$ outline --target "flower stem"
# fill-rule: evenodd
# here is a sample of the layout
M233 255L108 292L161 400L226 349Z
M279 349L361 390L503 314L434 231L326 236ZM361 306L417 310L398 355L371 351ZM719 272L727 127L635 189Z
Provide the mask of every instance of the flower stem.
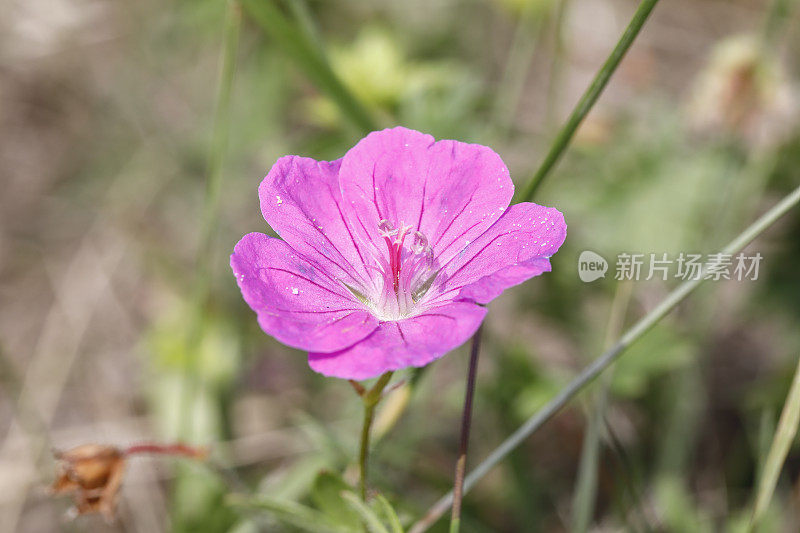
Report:
M130 446L123 451L126 456L139 454L160 455L180 456L197 459L205 459L208 454L208 449L193 447L179 443L175 444L141 443Z
M361 435L359 458L359 482L361 498L366 501L367 489L367 482L368 460L370 440L370 432L374 416L374 412L377 405L381 398L382 392L392 377L393 372L389 371L380 376L373 387L360 394L364 405L364 416Z
M461 507L463 494L463 489L469 438L471 426L472 409L480 345L483 326L481 325L473 336L470 357L468 375L462 419L459 452L456 464L453 494L453 501L450 528L450 533L458 533L460 526Z
M575 132L583 120L592 108L628 50L639 33L658 0L642 0L631 21L615 47L584 93L568 119L556 137L547 155L531 180L527 183L518 196L518 201L530 201L544 179L554 167L570 143Z
M362 500L366 500L367 488L367 481L368 459L370 435L370 431L374 415L374 405L369 405L365 404L364 414L361 437L361 441L359 457L359 482L360 492Z
M465 477L464 484L464 493L472 487L494 467L553 416L626 351L632 345L691 294L703 283L705 274L712 268L719 265L721 261L711 261L704 266L697 278L683 282L671 292L653 309L638 321L619 338L614 345L586 367L550 401L532 416ZM763 233L791 209L800 203L800 186L785 197L738 235L720 252L724 256L736 254L742 250L752 241ZM417 523L409 529L407 533L421 533L434 524L453 504L455 494L451 492L439 499Z

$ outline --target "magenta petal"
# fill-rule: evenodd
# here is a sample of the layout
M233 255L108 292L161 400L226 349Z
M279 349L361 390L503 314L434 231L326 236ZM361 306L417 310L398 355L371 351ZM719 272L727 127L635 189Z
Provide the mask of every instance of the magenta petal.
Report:
M309 262L284 242L260 233L251 233L244 236L237 244L231 257L231 265L245 300L257 314L259 323L263 330L285 344L300 349L323 352L339 350L370 335L379 323L352 295L325 272Z
M400 321L384 322L368 337L343 350L331 353L309 353L309 363L312 369L324 375L347 379L361 380L377 376L385 372L412 366L424 366L465 342L476 331L486 314L486 308L467 302L455 302L428 311L421 315Z
M452 298L460 288L458 297L480 303L486 303L498 296L506 289L550 269L549 257L557 251L566 238L566 226L563 215L557 210L532 203L520 203L510 207L500 220L466 248L462 254L442 269L446 280L446 291L435 299Z
M434 256L441 262L449 261L467 242L475 239L495 222L507 208L514 190L507 168L497 154L487 147L448 140L436 142L432 137L413 130L398 127L369 134L343 157L339 176L348 219L354 232L358 232L360 241L370 242L380 251L385 247L377 229L383 218L396 228L404 224L423 234L433 249Z
M297 156L284 156L277 161L258 187L262 214L269 225L293 248L338 278L349 279L351 285L366 278L365 263L344 220L338 174L341 161L326 162Z
M487 303L501 294L505 289L521 283L544 272L552 271L548 258L537 257L522 263L505 267L490 275L485 276L476 282L462 288L458 295L459 298L481 303Z

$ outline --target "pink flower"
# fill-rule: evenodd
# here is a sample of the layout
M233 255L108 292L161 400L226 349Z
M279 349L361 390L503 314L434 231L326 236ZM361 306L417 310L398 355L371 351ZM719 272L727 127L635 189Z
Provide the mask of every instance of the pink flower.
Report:
M238 241L230 262L246 302L256 311L261 328L284 344L308 351L310 368L325 375L360 380L410 366L424 366L465 342L477 329L486 314L484 305L512 286L551 269L548 258L557 251L567 235L563 216L558 210L524 202L508 207L514 190L507 168L497 154L487 147L448 140L436 142L431 136L400 127L371 133L337 161L327 162L289 155L279 159L258 188L263 216L282 239L252 232Z

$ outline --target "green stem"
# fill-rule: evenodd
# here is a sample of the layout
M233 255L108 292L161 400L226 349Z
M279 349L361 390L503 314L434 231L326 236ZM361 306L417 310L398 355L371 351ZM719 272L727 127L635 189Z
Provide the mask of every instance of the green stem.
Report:
M471 350L463 413L462 418L459 453L456 466L453 492L454 496L450 526L450 533L458 533L460 528L461 507L463 494L463 488L470 431L471 427L472 410L479 354L483 325L481 325L473 336Z
M598 467L601 448L601 429L603 425L611 385L612 375L609 371L594 398L594 409L591 410L583 443L573 503L572 521L572 532L581 533L588 531L594 512L597 489ZM615 293L613 299L605 336L604 350L610 346L614 338L618 337L622 329L632 290L632 281L624 281L616 284Z
M757 494L752 516L746 531L753 531L759 524L767 509L775 489L780 473L789 451L795 439L800 423L800 359L798 363L774 436L758 482Z
M553 50L550 62L550 75L548 81L545 116L545 131L549 133L555 130L558 110L560 101L559 97L562 89L564 58L566 54L566 41L564 37L566 14L569 7L569 0L561 0L557 5L554 20Z
M237 0L228 0L224 25L219 77L212 130L212 137L208 163L208 177L200 242L197 252L197 260L200 271L201 298L208 286L210 262L209 258L215 234L218 227L220 196L224 174L223 172L229 137L230 123L231 96L236 65L242 17L241 8Z
M518 196L518 201L530 201L544 179L554 167L570 143L575 132L583 120L592 108L628 50L639 33L658 0L642 0L631 21L610 55L586 90L563 127L555 139L546 157L532 178L521 191Z
M375 405L365 405L364 414L361 436L361 443L359 457L359 480L360 492L362 500L366 500L367 488L367 480L368 458L371 425L374 417L374 413Z
M497 96L489 125L492 134L506 136L513 127L513 119L517 112L530 67L532 58L535 52L541 28L543 24L541 18L533 19L534 3L530 1L523 10L518 20L500 83L497 89Z
M279 10L271 0L241 0L255 22L262 27L305 74L308 78L338 106L345 116L360 133L367 133L378 128L372 116L336 75L326 58L321 52L319 43L313 43L307 32L301 29Z
M320 56L327 59L327 55L324 43L322 39L317 25L314 20L307 4L304 0L289 0L287 3L289 9L297 22L298 27L308 41L316 50Z
M464 485L464 494L470 489L496 465L553 416L617 359L636 341L640 338L702 284L709 269L719 265L720 261L712 261L706 264L697 278L684 282L671 292L657 306L625 332L615 344L585 368L551 400L503 442L466 477ZM737 253L771 226L792 208L800 202L800 186L799 186L737 236L721 251L721 255L732 255ZM437 501L422 518L410 529L408 533L420 533L432 525L453 504L453 493L450 492Z
M195 394L196 383L191 371L193 356L200 342L200 334L205 314L205 308L210 291L213 260L212 250L217 228L219 224L219 206L224 174L223 170L229 137L231 96L235 71L242 17L241 8L237 0L228 0L224 25L220 68L208 162L208 178L199 241L195 258L196 272L192 300L192 307L186 339L186 351L183 364L183 378L179 409L181 424L179 431L181 439L190 439L192 398Z
M369 456L370 436L371 428L374 417L374 412L377 405L381 398L382 392L391 379L393 372L391 371L385 373L379 377L374 386L361 395L364 406L364 415L360 442L359 463L359 483L361 496L362 500L366 501L367 491L368 456Z

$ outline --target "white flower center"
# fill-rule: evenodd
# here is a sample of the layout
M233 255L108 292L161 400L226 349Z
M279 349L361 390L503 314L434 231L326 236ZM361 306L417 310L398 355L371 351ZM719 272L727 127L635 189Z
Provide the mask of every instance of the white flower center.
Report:
M376 265L366 265L377 274L372 288L363 290L346 285L348 289L363 302L380 321L391 321L414 316L419 310L418 304L429 290L437 276L432 248L424 234L403 223L397 228L389 221L384 219L379 224L378 231L386 246L386 250L378 250L375 256Z

